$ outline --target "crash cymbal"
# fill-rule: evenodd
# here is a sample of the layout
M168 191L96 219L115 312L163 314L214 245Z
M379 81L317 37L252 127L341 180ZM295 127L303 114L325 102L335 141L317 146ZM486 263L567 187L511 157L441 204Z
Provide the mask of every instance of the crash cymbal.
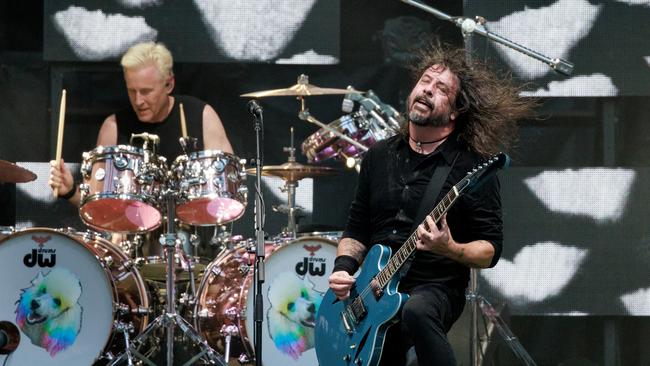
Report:
M304 96L327 95L337 95L353 93L361 93L363 92L352 89L322 88L309 83L308 75L301 74L298 78L297 84L287 88L281 89L275 89L242 94L241 97L247 97L258 98L280 96Z
M0 160L0 183L22 183L31 181L35 180L37 176L32 172L24 168L18 166L13 163L4 160Z
M313 166L304 165L296 162L288 162L281 165L264 166L262 170L262 175L278 177L290 182L295 182L308 177L316 177L339 174L337 170L329 167ZM257 169L251 168L246 170L249 175L255 175Z

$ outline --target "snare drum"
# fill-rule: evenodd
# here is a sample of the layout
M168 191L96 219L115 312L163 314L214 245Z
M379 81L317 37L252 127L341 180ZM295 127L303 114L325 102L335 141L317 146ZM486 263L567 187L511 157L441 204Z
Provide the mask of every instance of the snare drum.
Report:
M114 330L121 324L134 327L132 336L139 334L147 324L149 311L149 300L143 280L125 255L111 243L92 233L82 233L44 228L34 228L19 231L0 240L0 294L0 319L11 320L20 330L20 341L16 350L4 361L8 366L41 365L87 366L111 352L114 356L123 351L125 342L122 334Z
M282 244L266 243L265 269L266 279L262 287L264 300L262 336L263 340L263 365L318 365L314 345L314 321L323 296L328 288L328 280L336 255L336 242L318 237L305 237ZM196 327L212 347L225 354L225 337L231 335L230 355L243 363L252 361L254 357L253 346L254 311L253 272L254 251L250 254L246 245L242 244L221 254L207 268L198 291L198 301L195 312Z
M83 221L94 229L112 232L131 233L147 232L156 228L161 224L162 218L159 205L161 190L164 183L167 170L165 158L146 152L139 148L125 145L104 147L100 146L89 152L83 154L83 161L81 169L84 182L80 187L81 197L80 215Z
M365 152L356 146L336 136L331 132L322 128L311 135L304 140L301 146L303 152L310 162L317 162L336 157L340 159L353 158L361 156ZM367 147L369 147L378 141L385 139L395 134L393 130L386 128L375 119L360 112L356 112L352 114L345 115L329 124L327 126L340 132Z
M244 169L244 162L234 155L217 150L205 150L178 157L172 165L172 172L180 196L176 208L176 215L178 219L186 224L200 226L222 224L234 221L243 215L247 200L247 188L244 183L246 176Z

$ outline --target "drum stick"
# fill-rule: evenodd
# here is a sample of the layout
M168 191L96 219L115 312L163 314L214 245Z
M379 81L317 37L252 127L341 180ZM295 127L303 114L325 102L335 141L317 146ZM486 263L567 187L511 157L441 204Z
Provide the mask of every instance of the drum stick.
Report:
M187 138L188 137L187 133L186 122L184 112L183 104L181 102L179 105L180 109L181 129L183 138Z
M63 88L62 92L60 105L58 130L57 139L56 155L55 159L57 168L60 168L60 163L62 152L62 148L64 128L64 120L66 105L66 90ZM53 190L54 197L58 197L58 187Z

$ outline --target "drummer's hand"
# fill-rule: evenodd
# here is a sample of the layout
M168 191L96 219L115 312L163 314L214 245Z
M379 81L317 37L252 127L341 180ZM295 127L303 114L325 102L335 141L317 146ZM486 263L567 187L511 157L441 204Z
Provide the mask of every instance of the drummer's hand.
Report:
M350 293L350 289L355 282L355 278L350 275L345 271L338 271L331 274L329 278L329 286L338 299L343 300L349 297Z
M74 187L74 182L73 177L70 171L64 163L62 158L59 165L55 160L50 160L50 173L48 183L52 190L58 189L58 195L64 195L70 191Z

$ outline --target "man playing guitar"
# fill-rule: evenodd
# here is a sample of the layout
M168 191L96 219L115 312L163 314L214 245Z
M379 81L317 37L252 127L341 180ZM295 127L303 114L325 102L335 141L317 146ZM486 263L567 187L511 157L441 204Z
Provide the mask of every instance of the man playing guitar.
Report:
M416 217L430 180L437 168L449 171L435 200L430 198L431 205L439 200L481 159L510 146L516 135L516 121L528 114L533 102L519 97L517 88L506 79L499 78L480 63L466 64L464 50L435 44L420 54L419 62L413 69L415 84L407 100L407 121L398 135L373 145L362 162L356 195L351 205L346 229L338 246L336 263L329 279L329 287L339 300L347 299L355 283L354 274L373 243L380 243L391 247L394 253L416 229L417 235L417 249L409 268L403 270L398 291L410 295L399 314L397 325L390 327L384 340L380 365L404 365L406 351L413 345L420 365L456 365L455 356L446 335L463 310L470 267L485 268L494 266L500 257L503 240L499 181L493 176L479 189L461 197L436 226L430 216L415 229Z

